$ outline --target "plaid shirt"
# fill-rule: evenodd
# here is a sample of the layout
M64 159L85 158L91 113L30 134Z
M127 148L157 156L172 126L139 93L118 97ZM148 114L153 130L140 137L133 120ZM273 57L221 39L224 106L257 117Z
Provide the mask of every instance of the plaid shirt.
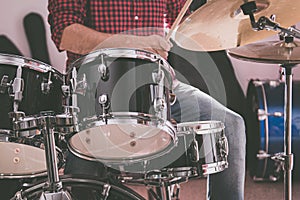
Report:
M138 35L163 34L163 32L165 25L171 26L184 4L186 0L49 0L48 8L49 12L48 21L51 28L52 38L57 47L59 46L64 28L74 23L78 23L94 29L100 32L111 33L121 33L123 32ZM81 56L67 51L68 59L67 65Z

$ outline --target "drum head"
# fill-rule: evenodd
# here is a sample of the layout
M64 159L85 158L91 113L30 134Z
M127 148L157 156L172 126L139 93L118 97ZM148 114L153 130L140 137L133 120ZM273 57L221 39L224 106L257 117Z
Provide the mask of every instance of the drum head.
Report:
M81 131L70 138L69 145L70 150L77 156L90 160L95 160L107 163L113 163L136 162L142 159L147 158L147 159L155 157L168 152L173 148L175 140L175 134L172 125L168 123L156 127L141 123L125 123L121 120L112 120L110 125L103 122L94 123L94 127Z
M46 172L46 167L45 150L35 147L23 144L14 143L8 142L0 142L0 155L1 159L0 166L0 170L1 178L9 178L11 179L16 178L20 178L33 177Z

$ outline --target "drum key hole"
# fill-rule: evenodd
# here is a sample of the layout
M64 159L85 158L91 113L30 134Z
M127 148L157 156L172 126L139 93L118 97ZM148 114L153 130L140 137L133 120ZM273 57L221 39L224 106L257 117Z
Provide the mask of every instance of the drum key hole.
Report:
M130 144L131 148L132 147L136 146L136 141L131 141Z
M91 143L91 139L90 138L86 138L85 141L88 145L89 144Z
M13 163L18 164L20 162L20 158L18 157L14 157L13 159Z
M134 132L130 132L129 136L132 138L134 138L136 134Z
M14 152L16 153L14 154L18 154L22 151L18 148L16 148Z

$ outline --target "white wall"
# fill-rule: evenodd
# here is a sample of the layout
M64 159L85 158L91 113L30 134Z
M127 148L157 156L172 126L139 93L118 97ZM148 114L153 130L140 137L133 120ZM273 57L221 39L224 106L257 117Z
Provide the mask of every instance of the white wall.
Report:
M0 0L1 4L0 5L0 35L6 35L17 47L25 57L31 57L30 52L29 45L27 41L23 25L23 20L26 15L32 12L40 14L44 18L44 22L46 31L46 35L48 48L50 60L53 66L60 71L63 72L65 65L65 61L66 57L65 53L59 53L53 43L50 37L50 29L47 20L48 11L47 8L47 0Z
M47 22L47 17L48 13L47 8L47 0L1 0L0 13L0 35L4 34L8 36L14 43L19 49L23 55L30 57L30 53L29 46L27 42L23 26L23 18L31 12L39 13L43 17L46 28L47 37L47 41L50 59L53 66L57 69L62 72L64 70L66 57L65 53L59 53L50 38L50 33L49 26ZM277 65L269 64L255 63L246 61L238 60L234 58L230 58L233 64L236 74L237 78L245 93L247 86L248 82L251 78L266 79L274 79L278 78L278 72L279 68ZM300 79L300 66L294 69L294 79ZM276 37L272 37L267 39L270 40L278 38Z

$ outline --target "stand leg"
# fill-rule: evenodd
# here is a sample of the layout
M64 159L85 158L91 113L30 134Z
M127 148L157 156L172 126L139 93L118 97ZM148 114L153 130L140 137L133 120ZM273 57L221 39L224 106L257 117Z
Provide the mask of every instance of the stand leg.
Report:
M286 67L285 72L285 107L284 124L285 128L284 137L284 152L285 156L284 175L284 182L285 190L284 188L285 198L287 200L291 200L292 198L292 177L293 159L293 155L291 150L292 144L292 133L291 129L292 119L292 67Z

